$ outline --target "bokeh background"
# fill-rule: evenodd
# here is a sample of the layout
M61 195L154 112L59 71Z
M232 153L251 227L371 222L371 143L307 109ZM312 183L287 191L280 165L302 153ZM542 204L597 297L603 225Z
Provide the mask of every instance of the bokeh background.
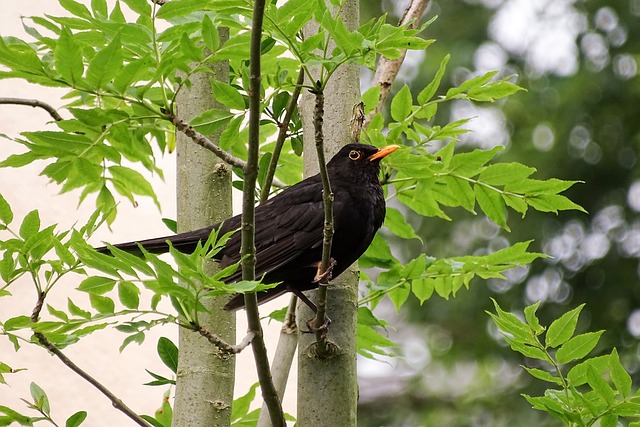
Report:
M462 100L448 105L448 110L439 110L438 120L442 122L475 116L457 146L461 150L505 145L507 149L498 156L498 161L518 161L537 168L536 177L584 181L570 189L566 194L590 213L571 211L553 215L529 211L524 219L510 211L510 234L481 217L473 217L460 210L447 211L453 222L407 216L424 240L395 245L399 258L411 258L421 251L437 257L479 253L500 249L509 243L534 239L530 249L547 253L553 258L535 261L531 267L510 271L507 280L475 281L449 302L434 296L421 307L415 299L398 316L390 304L379 307L378 314L394 321L390 333L403 348L404 358L389 360L387 365L361 363L360 425L367 426L557 426L561 423L533 410L520 394L542 394L541 382L533 380L518 366L526 361L506 347L484 310L493 310L491 296L505 309L517 311L538 300L543 301L538 312L544 325L577 305L586 303L577 331L607 329L593 355L617 349L636 382L640 381L640 272L639 268L640 248L640 80L637 73L640 56L640 0L577 1L569 0L431 0L425 20L437 15L438 19L426 30L426 37L438 40L424 52L411 52L397 84L409 83L415 95L429 82L446 52L452 55L443 85L455 85L467 78L497 69L502 77L511 76L526 89L502 102L478 106ZM392 21L402 14L402 1L363 1L362 21L386 12Z
M531 249L549 254L552 258L537 261L530 267L510 271L506 281L477 281L447 302L435 296L422 306L412 299L398 315L390 304L381 303L376 313L391 322L388 332L399 345L402 357L379 361L361 360L359 426L558 426L548 415L534 412L520 394L540 394L543 386L525 375L519 365L526 361L508 349L484 310L492 310L491 296L504 308L517 311L536 301L543 301L538 312L544 325L580 303L586 303L578 330L607 330L594 354L616 348L635 381L640 383L640 170L637 162L640 149L640 0L442 0L430 2L425 19L439 15L423 36L438 40L424 52L410 52L395 85L409 84L416 93L430 81L445 54L453 55L441 90L488 70L500 70L499 77L511 76L526 89L503 102L479 106L461 100L440 108L436 121L443 123L465 117L474 117L458 145L460 150L506 145L498 160L521 162L537 168L538 179L557 178L582 181L566 193L590 213L564 212L558 215L529 212L524 219L510 213L510 234L480 216L473 217L459 209L447 212L454 220L422 219L406 213L424 241L395 242L394 253L401 259L410 259L420 252L445 257L494 251L517 241L534 240ZM88 409L90 426L125 425L129 423L99 395L42 350L27 346L15 354L5 339L0 341L0 359L15 367L29 367L29 371L10 376L9 386L0 385L0 405L20 407L19 397L27 397L30 378L35 378L52 399L53 414L65 417L80 409ZM120 353L116 350L124 336L105 330L67 350L77 361L105 382L137 410L148 414L158 407L163 391L140 385L150 380L143 368L166 374L154 351L158 335L176 336L176 330L163 330L149 336L141 349L131 347ZM77 210L77 194L55 195L60 190L38 175L37 167L18 170L0 169L0 192L9 200L18 219L33 209L40 209L43 223L60 223L63 228L90 214L91 200ZM122 203L118 221L95 240L120 241L159 235L166 232L151 201L141 200L137 207ZM63 13L55 2L0 0L0 34L25 36L19 16ZM47 113L29 108L0 106L0 133L15 137L20 131L46 128ZM64 104L60 91L37 88L15 81L0 79L0 96L38 98L58 107ZM399 19L406 1L361 0L361 22L388 12L390 23ZM163 216L174 217L173 158L164 157L166 182L154 181L163 207ZM20 306L0 303L3 318L29 310L35 299L32 289L25 284ZM255 381L249 352L239 363L239 395ZM0 145L1 158L19 149L2 138ZM271 354L276 346L278 326L270 325ZM288 411L295 412L294 393L288 393ZM372 75L363 70L363 92Z

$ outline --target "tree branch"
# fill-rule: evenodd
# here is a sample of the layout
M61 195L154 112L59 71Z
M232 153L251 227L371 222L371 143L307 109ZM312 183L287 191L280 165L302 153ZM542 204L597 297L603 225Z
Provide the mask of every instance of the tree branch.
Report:
M324 153L323 137L324 95L319 81L316 85L315 96L314 121L315 139L320 175L322 180L323 190L324 223L323 236L322 259L318 271L319 284L316 303L317 309L316 316L313 324L318 344L316 352L320 355L327 353L327 344L326 339L327 335L328 319L326 315L327 287L328 280L325 280L328 272L330 275L331 261L331 250L334 231L333 214L333 207L334 195L331 189Z
M93 377L79 367L72 361L59 349L47 339L45 335L40 332L33 330L34 335L40 344L49 350L53 354L59 358L65 365L96 388L111 401L113 406L125 414L137 424L144 427L153 427L131 409L127 405ZM38 296L38 300L31 316L31 322L36 324L47 293L41 291Z
M243 160L232 155L221 148L204 135L199 132L186 121L174 115L169 113L168 118L178 131L182 132L194 142L202 147L211 151L221 159L232 166L244 169L247 167L247 163L243 161Z
M199 325L195 330L201 335L206 338L209 342L215 346L220 350L223 357L228 357L234 354L238 354L247 347L251 343L255 336L253 332L249 331L243 340L239 344L235 345L231 345L224 341L219 336L214 333L209 331L205 328Z
M265 4L265 0L255 0L253 12L250 46L250 52L249 121L248 156L244 171L241 253L242 259L241 267L243 280L255 280L255 190L258 171L258 160L260 136L261 48L261 41ZM266 348L259 314L256 293L245 293L245 306L249 331L255 334L253 340L252 347L263 399L268 408L273 427L285 427L286 423L280 400L272 380Z
M267 172L264 185L261 192L260 199L261 203L267 200L273 180L281 151L285 141L289 124L294 113L304 80L304 67L301 67L295 87L288 104L286 108L286 112L282 122L279 126L279 131Z
M390 92L393 83L405 58L406 52L403 48L401 56L393 60L380 56L376 69L372 84L380 86L380 94L378 102L375 108L366 116L364 127L366 128L374 116L381 111ZM409 28L415 28L429 3L429 0L411 0L399 22L399 26L409 24Z
M63 119L54 107L44 102L34 99L12 98L0 97L0 104L6 104L23 105L42 108L47 111L54 120L59 121L63 120Z

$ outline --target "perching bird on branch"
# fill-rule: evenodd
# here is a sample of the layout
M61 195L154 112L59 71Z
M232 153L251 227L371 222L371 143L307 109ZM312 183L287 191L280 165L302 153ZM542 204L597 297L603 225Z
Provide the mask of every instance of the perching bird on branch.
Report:
M321 177L314 175L288 188L256 208L255 215L256 278L264 276L263 283L283 282L277 286L257 294L259 305L289 291L293 292L315 311L315 306L301 292L319 287L317 277L322 255L324 218ZM343 147L326 165L334 198L334 233L330 258L335 262L330 273L335 277L344 271L365 252L384 220L385 214L385 199L379 179L380 160L401 147L390 145L379 149L373 146L364 144L350 144ZM119 249L131 252L140 252L138 243L151 253L163 253L169 250L168 240L176 250L186 253L193 253L198 243L206 241L213 229L220 225L208 227L175 235L115 245ZM241 232L235 232L216 256L222 268L240 260ZM241 224L241 216L237 215L223 222L220 231L221 235L239 228ZM228 310L237 310L244 307L243 294L236 294L224 307ZM230 284L241 279L241 270L223 280ZM108 252L108 248L102 247L99 252Z

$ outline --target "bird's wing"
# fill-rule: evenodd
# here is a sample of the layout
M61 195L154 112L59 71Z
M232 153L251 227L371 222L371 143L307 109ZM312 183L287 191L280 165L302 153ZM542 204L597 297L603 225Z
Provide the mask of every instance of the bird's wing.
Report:
M292 187L284 194L278 195L268 202L257 207L255 215L256 277L272 272L276 269L296 259L309 250L320 247L322 243L323 224L324 214L321 193L322 184L317 180L306 180ZM225 266L237 262L240 258L240 233L236 233L226 245L221 265ZM232 282L240 279L241 273L239 271L224 280L228 282Z

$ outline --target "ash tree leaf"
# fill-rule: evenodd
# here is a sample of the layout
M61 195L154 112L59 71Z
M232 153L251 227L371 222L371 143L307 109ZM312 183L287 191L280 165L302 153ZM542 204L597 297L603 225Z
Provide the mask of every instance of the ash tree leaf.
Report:
M550 347L555 348L563 344L573 336L580 313L586 304L582 304L577 307L564 314L553 322L549 327L546 336L546 345Z
M418 299L421 305L427 300L431 298L435 289L435 280L431 278L420 278L412 281L411 284L411 289L413 293Z
M85 420L87 416L87 412L85 411L78 411L72 415L66 420L65 427L77 427L81 425Z
M631 376L630 376L622 365L618 354L616 349L614 348L609 358L610 376L612 381L616 388L621 394L624 398L631 394L632 382Z
M386 216L384 221L384 225L393 233L399 237L406 239L411 239L415 238L421 240L413 228L406 220L405 216L397 209L390 207L386 207Z
M169 339L165 337L160 337L157 344L157 351L159 356L162 361L173 373L177 373L179 352L177 346Z
M417 100L420 105L423 105L429 101L435 94L445 73L447 64L450 58L448 53L442 60L438 70L432 81L418 94Z
M139 288L129 281L120 281L118 284L118 296L121 303L126 307L130 309L137 309L139 305L139 296L140 292Z
M36 209L27 214L24 218L19 230L19 234L22 238L26 240L35 235L39 231L40 227L40 220L39 213Z
M108 168L109 172L111 173L114 184L118 190L122 194L132 199L131 193L150 197L155 201L156 206L161 207L151 184L146 180L142 174L132 169L126 167L114 165Z
M215 99L230 109L244 110L245 106L244 99L237 89L227 83L212 79L211 84Z
M0 220L3 224L8 225L12 222L13 218L13 213L11 208L9 204L4 197L0 194Z
M374 110L377 105L380 98L380 86L376 85L369 88L362 96L362 100L364 104L364 113L367 114Z
M504 98L524 89L521 87L505 80L501 80L484 85L473 87L467 92L469 99L477 101L486 101L493 102L494 100Z
M255 398L256 394L256 390L260 383L255 383L245 395L238 398L233 401L231 417L231 421L235 421L244 417L249 411L250 405Z
M474 193L479 206L488 218L501 227L507 230L510 230L506 223L506 209L504 201L499 193L482 185L476 184L474 187Z
M558 363L563 364L569 363L569 362L583 358L594 349L604 331L598 331L596 332L590 332L575 336L563 344L557 351L555 356Z
M393 119L398 122L401 122L408 117L411 112L412 108L412 96L408 85L405 84L401 90L395 95L391 103L390 111Z
M121 71L123 62L122 49L119 32L111 42L94 56L87 67L86 81L94 88L102 88L113 79Z
M588 366L586 374L587 382L592 389L596 392L598 396L605 400L607 402L608 406L612 406L615 402L615 394L613 390L609 385L602 377L592 366Z
M498 163L487 166L479 175L478 179L483 182L492 185L504 185L514 183L527 178L534 173L536 169L522 164L513 162L514 163Z
M88 19L91 18L91 14L86 6L80 3L73 0L60 0L59 2L62 7L77 17L86 18Z
M100 276L92 276L83 280L78 287L78 290L86 292L92 294L101 295L110 291L114 288L116 281L111 278Z
M534 333L534 334L538 335L542 333L545 329L539 322L539 320L536 315L536 312L540 304L540 300L534 304L528 306L524 308L524 312L527 323Z
M73 85L77 85L82 79L84 68L82 54L80 46L68 28L63 27L54 50L54 64L57 71L63 80Z
M491 71L481 76L478 76L467 80L457 87L449 89L446 94L446 99L450 99L456 97L461 94L470 90L481 86L487 83L498 71Z
M470 152L457 154L452 157L449 166L451 172L468 178L472 177L484 171L486 163L495 157L498 152L499 152L505 149L501 146L497 146L489 150L483 150L477 149Z
M114 302L111 298L98 295L99 294L91 293L89 294L91 306L97 310L101 314L113 314L115 310L115 306Z
M216 28L208 15L204 15L202 23L202 34L205 45L209 51L214 52L219 48L220 44L219 36L217 28Z
M596 370L599 375L603 375L609 367L610 359L610 355L603 355L590 358L572 367L567 374L567 379L572 387L577 387L587 383L587 377L586 377L588 368L591 367Z
M586 213L586 210L563 195L555 194L542 194L531 197L525 199L528 204L535 209L541 212L549 212L558 213L559 210L577 210Z
M537 368L533 368L523 367L528 373L534 377L543 381L550 382L558 385L562 385L562 381L561 378L557 377L546 371Z
M49 400L46 394L42 388L35 383L33 381L30 385L30 393L33 400L34 405L46 415L50 415L50 407Z
M161 7L156 14L156 17L162 19L167 20L188 15L194 12L202 10L202 0L181 0L183 1L167 2Z
M401 285L388 292L386 294L393 303L397 311L399 311L401 307L405 302L407 300L410 293L410 288L409 284L405 282Z
M190 121L190 124L199 132L205 135L212 135L217 130L226 124L234 115L228 111L216 109L211 109L204 112Z

